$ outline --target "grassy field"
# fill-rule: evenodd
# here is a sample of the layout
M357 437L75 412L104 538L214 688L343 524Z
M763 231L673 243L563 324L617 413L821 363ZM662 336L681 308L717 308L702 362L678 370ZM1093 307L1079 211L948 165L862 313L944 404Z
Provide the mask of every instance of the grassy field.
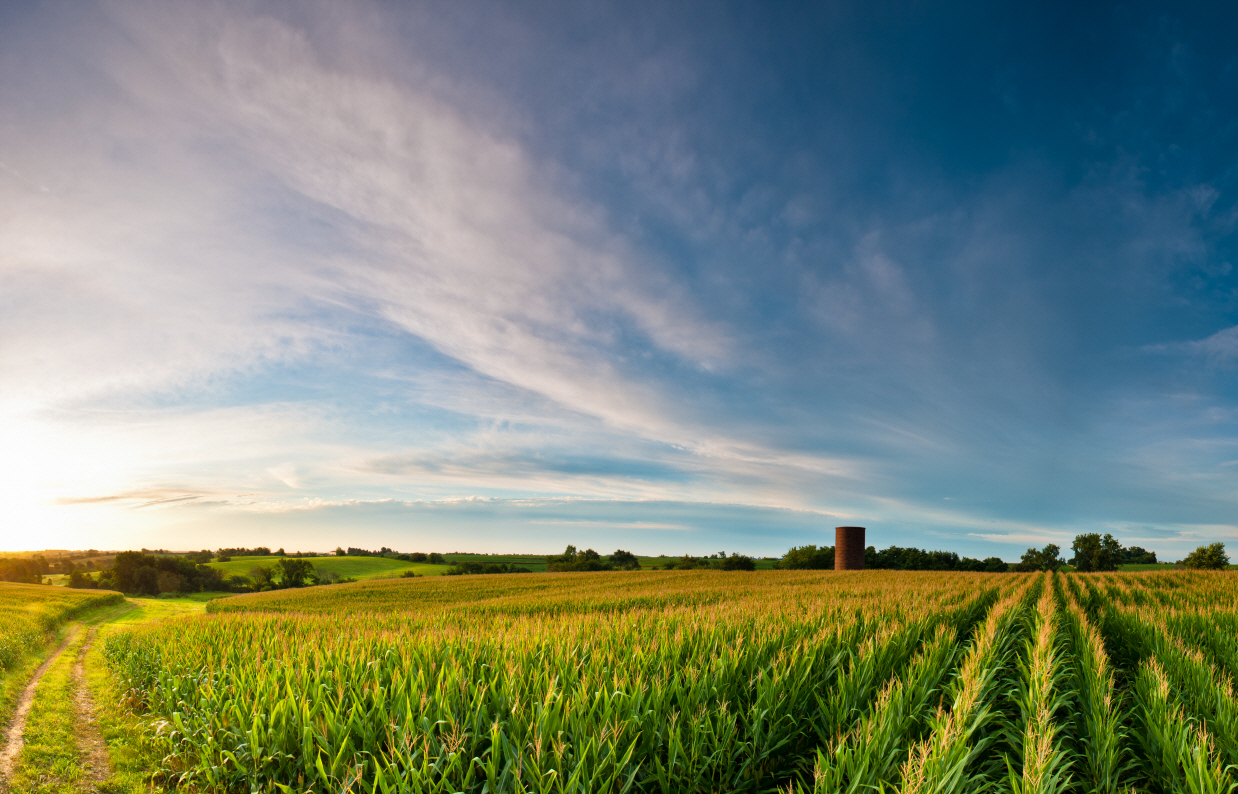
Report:
M350 557L324 556L305 559L322 572L332 572L342 577L362 580L397 577L410 570L418 576L439 576L448 566L406 562L392 558L376 557ZM283 558L276 556L262 557L238 557L229 562L214 562L209 565L229 575L248 576L251 570L259 566L273 567Z
M468 561L483 563L507 563L528 568L534 572L545 572L547 563L545 555L493 554L450 553L443 555L446 560L453 563ZM674 561L674 557L665 556L655 557L638 557L642 569L647 570L664 566ZM771 559L755 559L755 563L757 570L769 570L773 568L775 560Z
M907 792L1221 792L1238 783L1238 699L1230 683L1238 673L1238 580L1224 572L1169 571L1107 574L1017 574L686 571L682 572L510 575L384 581L248 595L210 603L204 619L112 636L106 654L123 687L139 693L153 715L177 716L177 737L159 748L185 781L209 791L357 790L369 792L815 792L895 790Z

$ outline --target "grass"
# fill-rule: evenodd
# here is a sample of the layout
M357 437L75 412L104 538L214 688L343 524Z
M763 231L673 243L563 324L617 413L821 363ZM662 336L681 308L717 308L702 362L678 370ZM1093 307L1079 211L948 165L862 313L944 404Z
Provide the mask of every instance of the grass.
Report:
M85 640L85 632L77 628L75 638L44 674L37 689L25 728L25 745L17 760L17 765L11 786L14 790L31 794L76 794L81 775L74 735L75 711L71 670L78 651Z
M546 568L546 555L493 554L450 553L442 556L450 563L469 562L501 564L509 564L524 567L534 572L544 572Z
M439 576L448 566L406 562L394 558L374 557L349 557L326 556L306 559L320 571L334 573L341 577L363 580L397 577L408 571L420 576ZM228 562L212 562L210 566L222 571L227 575L249 576L250 571L259 566L273 567L283 558L278 556L261 557L237 557Z
M546 572L546 555L495 554L450 553L443 555L446 560L453 563L468 561L483 563L507 563L528 568L534 572ZM649 570L669 564L678 558L663 555L658 557L638 556L642 570ZM772 570L776 560L756 558L754 562L757 570Z

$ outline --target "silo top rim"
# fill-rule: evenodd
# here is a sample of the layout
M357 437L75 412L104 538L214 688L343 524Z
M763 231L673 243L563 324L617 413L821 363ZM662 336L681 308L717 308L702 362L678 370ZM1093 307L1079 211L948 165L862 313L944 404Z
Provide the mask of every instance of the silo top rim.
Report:
M843 526L839 526L841 527L836 527L836 530L861 529L865 529L865 527Z

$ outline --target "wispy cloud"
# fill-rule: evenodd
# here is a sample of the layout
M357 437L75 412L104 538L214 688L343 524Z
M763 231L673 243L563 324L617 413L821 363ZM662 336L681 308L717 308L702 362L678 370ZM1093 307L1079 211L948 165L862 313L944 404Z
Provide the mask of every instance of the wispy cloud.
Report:
M914 41L974 54L976 74L1037 75L1062 67L1030 52L980 49L950 14L864 22L859 5L790 24L777 13L676 6L643 16L617 7L443 6L150 2L86 3L73 15L40 8L0 26L0 249L0 445L21 452L0 463L0 497L28 522L71 532L224 531L221 516L334 523L422 502L490 510L429 519L493 540L492 528L692 529L800 541L841 520L872 524L880 543L990 545L1004 553L1087 526L1127 526L1147 537L1222 524L1232 507L1232 442L1238 435L1226 372L1238 349L1232 314L1232 175L1209 166L1232 147L1201 111L1198 131L1166 130L1154 109L1184 93L1139 35L1112 30L1069 52L1100 49L1131 74L1080 96L1009 76L996 89L945 69ZM578 514L512 518L524 499L590 504ZM1203 71L1191 77L1215 105L1234 93ZM1072 64L1072 85L1107 80L1090 62Z

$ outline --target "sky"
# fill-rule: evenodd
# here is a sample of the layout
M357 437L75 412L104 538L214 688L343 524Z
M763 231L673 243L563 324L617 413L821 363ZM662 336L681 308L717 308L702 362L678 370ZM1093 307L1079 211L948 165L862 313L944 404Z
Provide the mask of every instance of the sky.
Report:
M1175 560L1202 543L1234 540L1238 512L1238 54L1238 9L1217 3L700 3L98 2L0 3L0 549L386 546L405 551L559 552L565 545L657 553L781 555L790 545L832 544L835 525L866 525L868 541L1016 560L1024 550L1098 531Z

